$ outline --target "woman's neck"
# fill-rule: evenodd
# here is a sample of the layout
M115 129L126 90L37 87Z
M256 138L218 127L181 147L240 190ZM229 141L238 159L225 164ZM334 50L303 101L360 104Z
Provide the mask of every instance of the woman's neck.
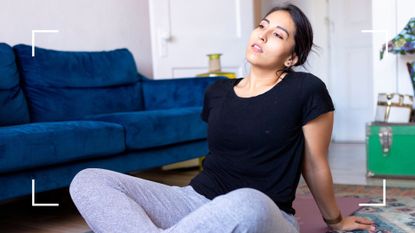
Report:
M276 71L274 70L265 70L252 66L250 71L248 75L246 77L243 86L249 90L255 90L276 85L277 83L283 79L286 74L282 74L282 72L278 72L278 76Z

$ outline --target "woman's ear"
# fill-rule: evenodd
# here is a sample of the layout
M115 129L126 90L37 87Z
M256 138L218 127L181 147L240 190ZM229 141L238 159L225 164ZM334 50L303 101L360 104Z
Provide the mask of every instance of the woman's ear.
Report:
M287 67L291 67L295 65L298 61L298 58L296 54L294 52L284 63L285 66Z

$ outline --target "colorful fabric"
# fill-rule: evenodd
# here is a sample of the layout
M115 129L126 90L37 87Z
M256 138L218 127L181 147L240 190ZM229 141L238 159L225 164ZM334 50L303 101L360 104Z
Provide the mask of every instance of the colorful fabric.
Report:
M402 31L391 40L388 43L388 52L395 54L402 54L402 55L415 53L415 17L412 17ZM384 44L380 52L380 59L382 59L385 51L386 49L386 45Z
M376 228L377 228L376 233L411 233L415 232L415 188L408 188L388 187L387 190L386 206L376 207L371 206L369 207L363 207L354 213L355 216L362 216L370 219L375 222ZM339 184L335 184L333 188L336 195L336 197L346 197L367 198L371 199L368 203L383 203L382 191L382 187L378 186L343 185ZM312 195L305 183L298 185L297 191L297 195ZM365 233L368 231L329 231L325 233Z
M388 204L384 207L366 207L354 213L353 215L368 218L375 222L376 229L376 233L404 233L415 232L415 198L407 197L400 197L398 198L387 198L386 203ZM383 198L375 198L370 202L377 203L381 203ZM367 231L352 231L355 233L364 233ZM338 233L340 232L332 231L327 233ZM341 232L344 233L352 233L352 232Z

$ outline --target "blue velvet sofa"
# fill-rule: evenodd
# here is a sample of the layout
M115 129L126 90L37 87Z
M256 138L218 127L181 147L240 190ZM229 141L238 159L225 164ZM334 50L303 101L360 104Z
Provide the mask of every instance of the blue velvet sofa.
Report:
M204 89L217 78L190 78L159 80L151 80L138 73L133 57L127 49L98 52L67 52L36 48L34 58L29 45L17 45L13 47L0 42L0 201L31 194L33 178L36 183L36 192L40 192L68 186L76 173L84 168L98 167L126 173L146 169L201 156L207 153L206 125L200 118Z

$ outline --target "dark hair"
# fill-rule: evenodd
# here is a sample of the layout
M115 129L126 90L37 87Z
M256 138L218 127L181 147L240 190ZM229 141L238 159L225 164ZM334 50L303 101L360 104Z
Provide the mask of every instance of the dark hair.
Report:
M311 24L308 19L306 15L296 6L292 4L283 4L273 8L266 14L264 18L270 14L276 11L285 11L289 13L291 17L294 22L296 29L294 36L295 46L294 44L293 53L295 53L298 58L297 63L293 66L298 66L303 65L306 61L309 54L313 46L313 32ZM286 67L281 71L287 72L292 71L291 67Z

